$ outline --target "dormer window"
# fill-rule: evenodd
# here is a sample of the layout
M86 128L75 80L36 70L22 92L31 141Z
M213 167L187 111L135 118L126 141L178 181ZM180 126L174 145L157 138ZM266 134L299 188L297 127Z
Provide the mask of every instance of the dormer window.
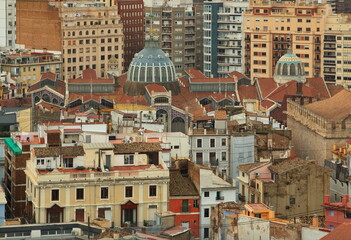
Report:
M134 164L134 155L124 155L124 163L125 165L129 165Z

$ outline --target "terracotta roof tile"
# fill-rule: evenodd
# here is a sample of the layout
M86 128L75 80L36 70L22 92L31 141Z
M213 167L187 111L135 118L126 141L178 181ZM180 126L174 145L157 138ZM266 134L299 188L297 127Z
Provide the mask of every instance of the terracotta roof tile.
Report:
M34 148L35 156L38 157L56 157L61 155L65 156L82 156L85 154L84 150L82 146L67 146L65 147L50 147L38 148Z
M238 168L243 171L246 172L250 172L262 166L269 164L271 162L257 162L253 163L245 164L238 165Z
M337 121L342 120L349 116L351 112L351 92L347 90L344 89L331 98L305 105L305 108L324 118L328 120L332 120Z
M152 83L154 84L150 84L145 87L147 91L148 91L151 95L152 91L156 93L157 92L168 92L166 88L165 87L158 84Z
M329 91L332 97L333 96L335 95L344 89L344 87L340 85L327 85Z
M114 152L117 153L127 153L146 152L157 152L162 150L162 149L159 143L155 143L139 142L134 142L132 143L127 143L115 144Z
M232 83L235 81L231 78L208 78L204 77L206 78L192 78L188 81L191 83Z
M242 102L243 100L244 99L259 99L257 91L257 88L255 86L251 86L243 85L238 88L239 96Z
M190 69L185 69L185 72L192 78L206 78L206 76L200 71L193 68L188 68Z
M230 77L236 77L237 79L238 80L242 78L243 78L247 77L243 74L239 72L235 71L232 72L228 74Z
M283 173L298 167L306 165L312 163L312 162L298 158L293 158L295 159L288 159L281 162L277 164L273 165L269 167L270 170L279 174Z
M215 111L215 119L220 120L225 120L227 119L227 115L225 110L219 110Z
M55 74L51 72L45 72L47 73L43 73L41 76L40 80L49 79L53 80L54 81L58 80L56 78L56 74Z
M321 238L321 240L351 240L351 223L343 223L340 225L329 233L329 234Z
M261 94L262 98L264 98L275 90L279 85L275 82L273 78L258 78L256 81L256 83Z
M178 169L173 169L171 170L170 171L170 187L169 185L170 196L199 196L199 194L195 186L189 177L183 177Z

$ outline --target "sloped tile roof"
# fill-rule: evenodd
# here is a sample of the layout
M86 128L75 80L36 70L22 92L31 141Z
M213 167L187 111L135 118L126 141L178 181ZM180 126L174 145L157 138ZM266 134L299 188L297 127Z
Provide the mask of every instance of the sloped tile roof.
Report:
M170 171L170 187L169 185L170 196L199 196L199 194L195 186L189 177L183 177L178 169L173 169L171 170Z
M56 157L61 155L65 156L84 156L85 153L83 147L81 146L67 146L65 147L50 147L38 148L34 148L35 156L38 157Z
M351 240L351 223L343 223L340 225L325 236L320 239L322 240Z
M240 99L243 101L243 99L259 99L256 87L254 86L241 85L238 89Z
M259 167L263 166L267 164L269 164L269 162L257 162L253 163L245 164L238 165L238 168L243 171L246 172L250 172Z
M160 143L156 143L138 142L134 142L132 143L127 143L115 144L114 151L116 153L122 154L125 153L147 152L157 152L162 150Z

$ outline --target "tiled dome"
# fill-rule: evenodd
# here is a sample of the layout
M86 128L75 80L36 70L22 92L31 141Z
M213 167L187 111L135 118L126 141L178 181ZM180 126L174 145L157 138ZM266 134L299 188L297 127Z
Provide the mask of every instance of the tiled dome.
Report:
M278 61L276 65L274 76L274 80L279 83L285 83L294 80L300 82L306 82L305 72L304 69L303 64L299 57L297 55L290 53L286 53L288 54L283 55Z

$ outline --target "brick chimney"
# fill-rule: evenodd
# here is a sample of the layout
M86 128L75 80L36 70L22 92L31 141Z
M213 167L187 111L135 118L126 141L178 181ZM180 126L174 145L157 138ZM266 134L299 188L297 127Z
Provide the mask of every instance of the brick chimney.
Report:
M319 227L319 220L318 215L314 214L312 220L312 227L317 228Z
M324 198L324 204L329 204L330 202L330 195L325 195Z

